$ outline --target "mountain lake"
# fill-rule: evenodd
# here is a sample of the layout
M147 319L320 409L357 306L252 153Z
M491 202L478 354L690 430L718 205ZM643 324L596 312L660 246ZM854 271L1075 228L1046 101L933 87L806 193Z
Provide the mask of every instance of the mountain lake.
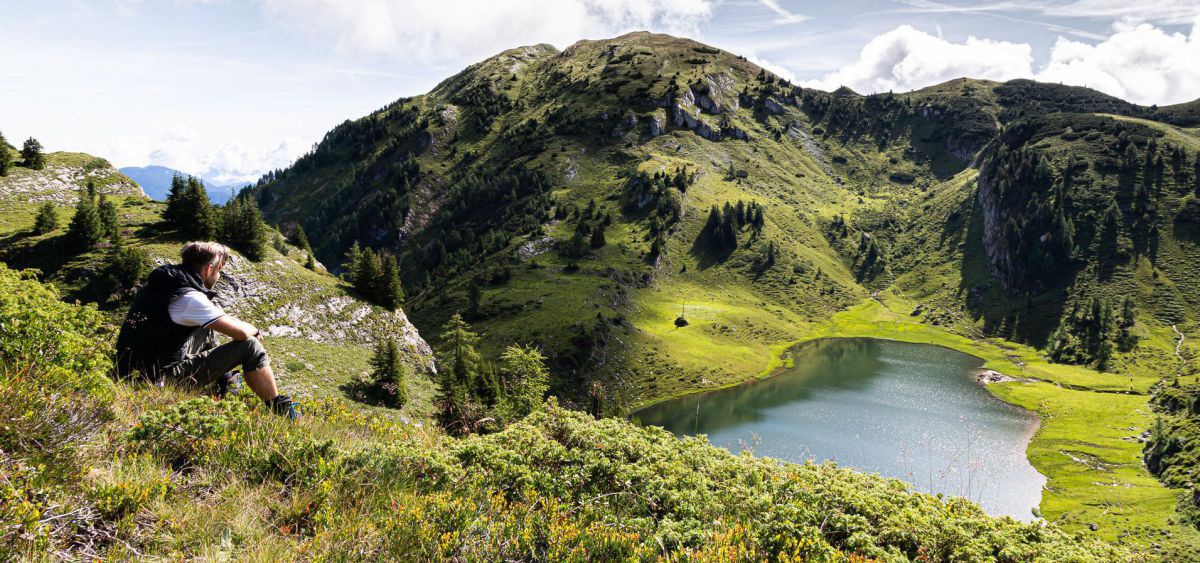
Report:
M646 425L660 426L677 435L707 435L710 442L735 452L745 451L789 461L836 461L839 465L904 480L923 492L966 497L981 504L988 513L1030 521L1046 480L1029 462L1024 452L1039 423L1036 414L1001 401L975 380L974 373L984 363L978 358L938 346L861 338L828 338L803 343L791 349L792 364L771 377L720 390L672 399L634 413L631 417Z

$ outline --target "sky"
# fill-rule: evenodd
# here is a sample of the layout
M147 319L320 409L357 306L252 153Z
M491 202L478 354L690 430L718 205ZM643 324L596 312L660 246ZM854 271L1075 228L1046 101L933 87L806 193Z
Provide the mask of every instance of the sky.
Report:
M547 42L561 49L580 39L600 39L639 29L687 36L741 55L802 86L832 90L844 84L859 92L908 91L962 76L1000 80L1024 78L1086 86L1144 105L1166 105L1200 98L1200 0L841 0L333 0L0 0L0 130L12 145L36 136L49 151L79 151L105 157L117 166L163 165L221 183L252 181L266 171L287 166L337 123L362 116L400 97L422 94L467 65L512 47Z

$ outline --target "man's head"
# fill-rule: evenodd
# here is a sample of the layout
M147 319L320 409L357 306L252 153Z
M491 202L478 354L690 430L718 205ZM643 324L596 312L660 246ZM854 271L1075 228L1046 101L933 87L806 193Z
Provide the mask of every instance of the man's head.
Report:
M183 266L195 272L199 275L205 286L211 289L219 279L220 271L227 262L230 256L229 249L221 243L194 241L184 245L181 252Z

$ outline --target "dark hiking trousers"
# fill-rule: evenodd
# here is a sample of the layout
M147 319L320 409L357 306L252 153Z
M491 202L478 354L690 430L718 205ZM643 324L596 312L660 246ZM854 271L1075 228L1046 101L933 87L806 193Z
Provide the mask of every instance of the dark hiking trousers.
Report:
M255 338L251 337L241 341L231 341L216 347L206 347L195 353L187 353L183 360L169 365L162 370L165 379L174 383L205 388L211 387L228 372L239 367L245 372L256 370L269 365L269 358L262 344ZM215 339L203 338L202 341L212 343Z

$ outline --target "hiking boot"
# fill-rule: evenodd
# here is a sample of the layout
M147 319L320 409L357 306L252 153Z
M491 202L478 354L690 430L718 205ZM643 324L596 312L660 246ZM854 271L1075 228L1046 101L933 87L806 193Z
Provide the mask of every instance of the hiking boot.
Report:
M217 378L215 385L214 394L218 400L222 400L231 392L236 393L238 387L237 382L238 376L238 372L234 371L229 371Z
M292 401L289 396L280 394L271 400L265 402L274 414L286 417L290 420L296 420L301 416L297 409L298 404Z

